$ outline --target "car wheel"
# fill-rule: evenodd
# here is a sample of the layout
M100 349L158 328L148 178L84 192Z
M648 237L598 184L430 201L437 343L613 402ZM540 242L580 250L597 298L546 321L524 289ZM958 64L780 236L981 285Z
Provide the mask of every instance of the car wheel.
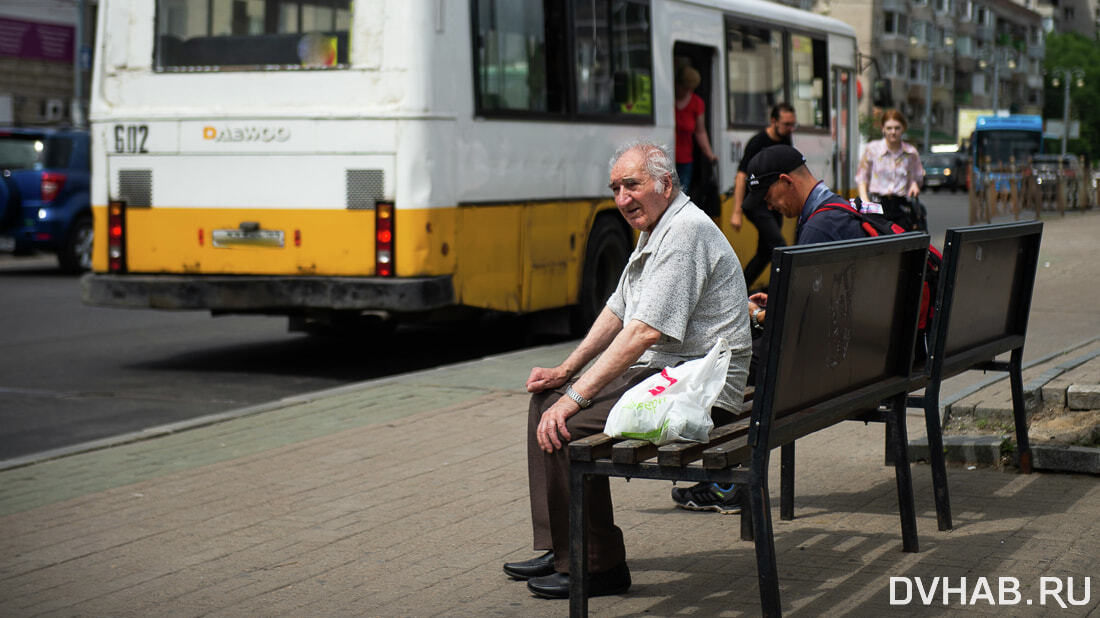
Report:
M80 273L91 269L93 240L94 232L92 218L86 214L78 217L72 225L67 239L58 254L59 263L62 270L68 273Z
M617 286L619 278L631 252L630 237L621 224L612 216L601 216L595 221L587 243L581 283L579 305L574 309L571 320L571 329L574 335L583 336L602 310L608 299Z

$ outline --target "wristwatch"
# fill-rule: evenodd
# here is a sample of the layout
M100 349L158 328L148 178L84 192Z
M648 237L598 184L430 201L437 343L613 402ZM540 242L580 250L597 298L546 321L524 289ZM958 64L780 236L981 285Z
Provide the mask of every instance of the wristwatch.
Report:
M763 309L759 307L755 307L751 312L750 317L751 324L753 328L759 329L763 330L763 326L758 320L758 315Z
M578 393L570 385L566 387L565 395L577 403L582 410L591 406L593 402L591 400L584 397Z

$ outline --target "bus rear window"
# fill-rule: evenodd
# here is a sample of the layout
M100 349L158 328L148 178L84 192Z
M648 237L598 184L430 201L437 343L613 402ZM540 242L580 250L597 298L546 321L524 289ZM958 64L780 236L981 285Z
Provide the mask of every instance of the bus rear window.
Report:
M321 69L346 67L348 63L348 35L351 17L351 0L157 0L155 66L158 71L173 72L204 71Z

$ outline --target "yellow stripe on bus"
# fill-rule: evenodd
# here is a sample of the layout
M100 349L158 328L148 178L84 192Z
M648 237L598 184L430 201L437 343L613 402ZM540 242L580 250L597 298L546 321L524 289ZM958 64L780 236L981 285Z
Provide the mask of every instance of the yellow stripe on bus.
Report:
M503 311L530 312L577 303L588 235L597 212L615 208L611 201L589 199L423 209L399 208L396 212L395 261L397 277L452 275L458 304ZM374 210L183 208L128 208L126 224L127 271L134 273L371 276L375 271ZM283 247L229 242L227 247L214 247L214 231L251 229L253 222L262 230L282 230ZM733 204L727 199L718 222L744 265L756 250L756 232L747 219L740 233L732 232L727 219ZM93 270L107 271L107 235L106 206L96 206ZM783 234L793 241L794 221L786 221ZM767 282L767 271L758 282ZM301 244L295 243L296 230Z

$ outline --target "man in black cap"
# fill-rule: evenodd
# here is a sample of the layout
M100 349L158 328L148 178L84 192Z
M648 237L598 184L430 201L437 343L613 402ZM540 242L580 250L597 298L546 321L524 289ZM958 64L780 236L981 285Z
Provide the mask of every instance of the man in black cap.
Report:
M787 145L777 145L762 151L753 158L748 167L749 176L747 201L760 204L789 218L798 218L796 243L800 245L865 237L859 220L846 212L831 209L815 212L820 208L829 203L847 206L849 201L834 193L813 175L806 166L804 156L797 150Z
M758 152L748 164L748 188L745 203L751 208L766 208L798 221L796 238L799 245L867 237L860 224L860 220L845 211L827 209L817 212L819 208L828 204L848 205L848 201L828 189L823 182L816 179L806 166L805 158L799 151L788 145L775 145ZM740 487L731 484L727 487L712 482L702 482L690 487L672 489L672 500L681 508L702 511L710 510L725 514L739 513L743 507L745 499ZM760 332L766 319L767 292L758 292L749 297L750 324L755 331ZM760 354L758 346L761 340L754 332L753 352L749 368L749 384L753 383Z

